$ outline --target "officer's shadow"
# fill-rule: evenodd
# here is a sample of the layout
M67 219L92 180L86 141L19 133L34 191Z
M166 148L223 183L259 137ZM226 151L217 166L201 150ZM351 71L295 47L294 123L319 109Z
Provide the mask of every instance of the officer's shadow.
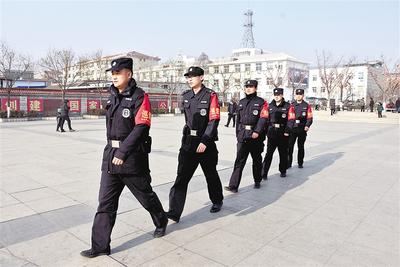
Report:
M228 216L245 216L265 207L277 201L287 192L301 185L325 168L333 164L337 160L343 156L343 152L327 153L306 160L303 169L298 169L296 164L288 170L286 178L280 178L279 173L270 174L268 180L261 182L261 189L254 189L253 184L239 188L239 192L234 194L224 191L224 204L221 211L217 213L210 213L209 210L211 205L206 192L207 190L204 175L193 177L189 186L187 201L186 206L193 204L193 201L198 202L200 198L206 200L203 207L181 217L179 223L174 223L170 220L167 230L167 235L174 235L174 231L179 231L190 228L196 225L202 224ZM152 239L151 231L126 242L113 249L112 252L114 253L137 246ZM248 167L244 170L242 183L249 179L252 179L251 168L251 157L247 162ZM233 168L229 168L219 172L223 182L223 185L227 183ZM160 195L164 194L158 191L156 187L155 191ZM274 163L271 168L278 167ZM165 192L168 188L163 186ZM167 206L164 200L164 207L168 207Z
M221 211L213 214L209 213L211 203L208 201L203 208L197 210L182 217L179 223L169 225L167 233L171 235L175 231L191 227L194 225L203 223L229 215L242 216L248 215L277 201L287 192L305 183L312 176L318 173L325 168L333 164L337 160L343 156L343 152L328 153L317 156L306 161L303 169L298 169L297 165L295 165L287 171L287 178L281 178L278 172L269 176L268 180L262 181L260 189L254 189L252 184L244 187L240 187L238 193L228 193L224 190L224 204ZM251 158L249 158L246 164L250 167L243 174L242 184L246 180L252 179L251 168ZM220 173L221 178L226 181L225 186L233 169L230 168L222 174ZM188 193L188 199L191 200L190 193ZM201 178L205 178L204 177L195 177L192 179ZM271 168L277 167L274 163ZM206 185L202 189L206 190Z

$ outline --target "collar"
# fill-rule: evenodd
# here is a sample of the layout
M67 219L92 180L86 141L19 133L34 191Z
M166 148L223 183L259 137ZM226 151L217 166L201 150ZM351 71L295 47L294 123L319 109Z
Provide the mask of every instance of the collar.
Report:
M110 90L112 95L117 96L118 96L118 94L122 95L123 96L131 96L134 92L137 86L137 84L136 82L132 77L128 84L126 88L120 93L119 92L119 90L113 85L110 86Z

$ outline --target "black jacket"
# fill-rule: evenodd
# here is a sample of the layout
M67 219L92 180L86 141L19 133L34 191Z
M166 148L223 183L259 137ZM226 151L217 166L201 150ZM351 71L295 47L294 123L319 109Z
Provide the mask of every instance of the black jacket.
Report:
M253 132L257 132L259 135L258 140L263 141L265 140L265 129L268 122L268 104L263 98L259 97L255 93L251 95L248 95L244 98L240 100L237 110L237 114L236 135L238 142L242 143L250 140Z
M237 108L237 104L234 102L229 102L228 107L228 114L232 115L236 113Z
M141 88L137 87L135 80L131 79L127 88L120 94L117 88L112 85L110 88L110 96L107 102L106 109L107 144L104 150L103 159L102 170L114 174L144 174L149 173L148 154L150 151L151 139L149 136L149 132L151 121L151 113L150 104L148 96ZM123 164L118 166L111 163L114 156L125 161ZM111 140L120 141L119 148L111 147Z
M269 105L269 119L267 137L271 138L283 136L284 133L290 134L293 128L295 119L295 115L293 106L291 105L283 99L278 106L275 101L276 100L272 100Z
M307 102L303 101L299 104L296 100L292 105L293 105L295 113L295 119L294 128L305 130L304 129L305 126L309 127L311 126L313 122L313 118L312 109L310 105Z
M61 106L61 116L64 117L68 116L69 114L70 107L66 104L68 103L63 102L65 103Z
M192 90L187 90L182 94L183 100L183 106L185 118L185 125L183 129L182 148L187 151L195 152L199 144L203 142L206 146L215 145L214 142L218 140L218 133L217 129L220 118L220 111L217 94L212 90L202 85L202 87L196 95Z

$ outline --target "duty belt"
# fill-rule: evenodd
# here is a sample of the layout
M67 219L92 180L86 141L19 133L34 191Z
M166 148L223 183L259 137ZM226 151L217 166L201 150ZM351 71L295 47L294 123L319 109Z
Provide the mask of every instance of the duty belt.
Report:
M121 141L117 140L108 140L108 145L109 145L114 148L119 148L121 143Z
M282 126L284 125L278 124L280 123L276 124L278 123L274 123L271 125L275 128L280 128Z
M252 130L254 126L252 125L243 125L243 128L246 130Z
M295 123L298 124L300 123L300 120L295 120Z

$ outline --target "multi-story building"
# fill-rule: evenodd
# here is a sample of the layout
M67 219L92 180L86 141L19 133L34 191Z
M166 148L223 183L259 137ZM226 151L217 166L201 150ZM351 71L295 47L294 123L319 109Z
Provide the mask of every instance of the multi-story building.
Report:
M92 87L98 87L100 83L104 87L109 86L111 78L111 74L105 71L110 67L111 60L122 57L129 57L133 59L133 64L135 69L140 69L149 67L158 64L161 58L143 54L135 51L131 51L131 52L105 56L94 59L82 61L79 62L70 68L68 72L68 78L73 84L70 89L79 88L83 86L87 88Z
M231 56L213 59L211 63L207 65L205 81L206 85L221 93L225 96L225 100L229 100L229 98L234 97L238 98L244 96L243 89L244 82L249 79L254 79L258 81L258 95L266 99L271 100L273 94L272 92L275 87L281 87L285 88L284 95L286 99L292 99L293 88L306 88L308 80L308 63L304 62L284 53L276 53L268 52L255 48L244 48L233 50Z
M185 56L181 56L176 59L163 64L153 66L134 71L134 76L139 82L143 81L150 82L164 83L166 88L177 82L187 89L183 75L187 68L192 65L200 65L205 71L204 82L206 86L218 92L222 101L226 101L233 97L243 97L243 84L248 79L255 79L259 81L258 91L260 96L269 99L272 97L272 90L277 86L288 88L285 92L285 97L290 99L292 96L292 87L301 88L307 88L308 76L308 64L284 53L271 53L255 48L234 49L231 56L213 59L209 62L193 58L189 58Z
M342 74L342 80L347 78L347 82L341 89L340 82L334 82L331 90L330 99L335 99L336 102L341 101L350 100L355 101L363 98L367 101L371 96L375 96L377 91L379 90L378 86L375 80L372 76L372 72L377 76L377 80L382 75L383 71L382 66L382 62L376 61L371 62L352 64L344 66L340 66L336 68L330 67L325 68L327 73L335 73L338 75ZM328 98L328 93L326 87L321 78L320 74L320 70L318 67L314 67L309 70L310 79L306 97Z

